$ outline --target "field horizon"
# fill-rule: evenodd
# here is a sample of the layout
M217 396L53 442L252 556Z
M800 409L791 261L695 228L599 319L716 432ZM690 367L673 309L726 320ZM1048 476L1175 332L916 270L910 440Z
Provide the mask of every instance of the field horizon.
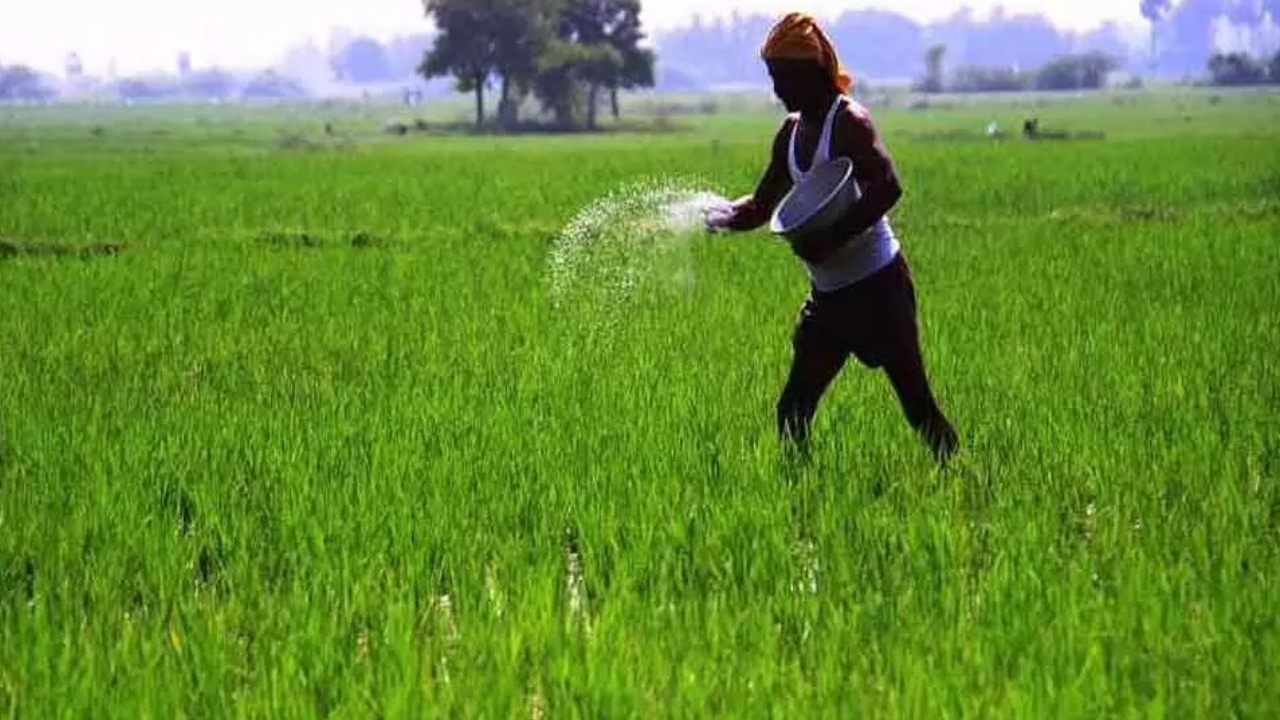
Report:
M936 395L961 434L962 452L940 471L909 428L884 376L850 361L819 406L811 464L789 463L774 437L774 407L790 361L791 331L808 286L798 260L766 231L730 235L678 232L605 198L661 186L674 198L745 195L755 185L780 115L767 109L682 114L680 132L501 137L385 133L383 108L4 108L0 117L0 715L8 717L800 717L1255 718L1280 716L1280 633L1274 609L1280 560L1280 368L1280 285L1280 94L1209 91L941 102L873 109L907 191L891 215L916 279L925 360ZM1018 134L1027 116L1076 139L1027 141Z

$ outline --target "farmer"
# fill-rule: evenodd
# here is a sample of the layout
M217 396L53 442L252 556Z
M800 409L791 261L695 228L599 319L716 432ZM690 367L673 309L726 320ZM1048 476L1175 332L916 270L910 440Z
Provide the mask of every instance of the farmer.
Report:
M771 30L760 52L773 82L774 92L790 113L773 139L771 159L754 192L732 203L727 212L707 214L710 229L741 231L756 229L766 223L782 197L818 163L840 156L850 157L862 194L834 230L791 243L793 252L805 263L812 290L800 310L793 337L794 356L786 383L777 404L777 428L782 440L793 440L803 451L808 445L809 427L821 397L852 353L866 368L884 369L910 425L923 438L937 461L943 465L959 446L957 434L939 407L930 388L921 353L912 273L886 215L903 194L894 165L866 110L847 95L853 83L824 32L810 15L789 13Z

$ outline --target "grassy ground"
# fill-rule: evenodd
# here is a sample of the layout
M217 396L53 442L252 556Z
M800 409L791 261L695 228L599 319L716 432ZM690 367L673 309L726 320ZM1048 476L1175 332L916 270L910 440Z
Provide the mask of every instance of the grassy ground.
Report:
M546 261L557 234L582 207L635 178L673 175L727 196L750 190L777 116L705 117L694 133L510 140L381 135L377 121L350 119L350 144L326 142L323 113L122 110L88 120L49 110L11 110L0 133L0 381L0 713L13 717L912 717L1277 717L1280 634L1275 615L1280 532L1280 383L1276 269L1280 264L1280 137L1273 94L1202 95L1016 103L878 113L909 190L894 219L915 268L929 372L965 446L954 468L938 474L903 420L885 379L851 364L820 408L815 466L795 473L780 464L771 423L805 279L785 246L763 234L684 239L610 325L553 304ZM1047 126L1105 131L1106 140L1047 142L958 138L996 118L1013 131L1030 111ZM28 253L29 249L124 242L118 255Z

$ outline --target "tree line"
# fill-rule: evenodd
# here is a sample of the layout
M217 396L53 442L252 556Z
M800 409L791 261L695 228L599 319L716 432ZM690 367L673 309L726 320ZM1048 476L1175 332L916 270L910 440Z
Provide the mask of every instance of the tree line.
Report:
M1108 77L1119 65L1115 58L1095 52L1062 56L1037 68L1022 70L1005 67L960 66L950 73L944 71L945 45L934 45L925 54L926 73L913 85L916 91L926 93L1002 92L1036 90L1056 91L1101 89L1108 85ZM1198 80L1198 84L1213 86L1251 86L1280 84L1280 51L1269 57L1259 57L1243 52L1214 53L1205 64L1205 74Z
M194 68L190 56L179 55L176 73L101 80L84 75L78 55L69 55L64 81L15 63L0 70L0 99L49 100L89 88L127 98L161 100L201 97L298 97L326 91L331 82L357 86L402 84L407 92L423 80L431 95L458 89L474 96L476 122L512 127L533 111L549 113L561 125L595 125L602 108L617 114L617 94L627 88L654 87L664 90L705 91L739 85L767 93L769 84L758 59L758 47L776 16L735 14L709 23L694 16L688 26L654 34L652 51L641 48L640 0L417 0L435 26L385 41L348 35L332 40L326 49L313 44L290 50L272 71L231 74L216 68ZM1276 82L1270 59L1280 46L1280 0L1137 0L1149 27L1127 28L1110 22L1085 32L1062 31L1041 15L996 11L983 18L965 7L936 22L919 23L890 10L850 10L825 22L845 61L859 78L859 87L916 82L919 89L977 90L1093 87L1113 70L1222 84ZM938 48L937 67L930 68L930 52Z
M1186 76L1194 75L1202 69L1206 60L1218 54L1242 53L1263 55L1274 51L1277 33L1280 28L1280 0L1164 0L1139 0L1139 11L1149 25L1149 47L1148 66L1150 70ZM1245 47L1223 48L1224 35L1232 36L1229 42Z
M866 84L899 83L923 76L925 55L932 46L946 46L948 63L955 68L1004 68L1021 76L1065 57L1106 56L1113 60L1117 69L1136 75L1189 79L1201 75L1209 58L1219 52L1248 51L1255 55L1268 55L1280 47L1280 0L1138 0L1147 27L1107 22L1082 32L1060 28L1042 14L996 10L984 16L965 6L936 21L918 22L899 12L885 9L859 9L838 13L825 23L844 60ZM659 82L688 89L762 83L756 50L776 17L765 14L737 14L707 22L696 17L687 26L659 34L655 44L662 61Z
M892 10L859 9L840 13L825 24L845 63L855 72L860 86L901 85L921 76L926 70L924 61L931 46L946 46L948 64L954 67L1001 67L1036 68L1067 55L1094 52L1125 59L1131 52L1131 32L1111 22L1083 33L1060 29L1043 15L997 11L984 18L965 8L935 22L921 23ZM742 14L711 22L694 21L690 26L664 33L656 44L663 63L664 81L679 81L688 87L750 85L768 87L758 60L758 48L776 17L763 14Z
M607 96L613 117L619 115L618 91L654 85L655 54L639 45L645 36L640 25L640 0L424 0L424 8L438 32L418 71L426 78L453 77L456 89L474 95L476 126L486 124L486 92L496 84L498 94L496 124L507 129L519 124L519 110L526 99L534 98L559 126L568 128L581 122L594 129L602 100Z
M1060 56L1038 67L1024 70L1006 66L963 65L948 73L943 69L948 47L940 44L930 47L925 54L925 74L915 83L914 90L926 93L955 92L1002 92L1036 90L1052 91L1100 89L1107 85L1109 75L1119 67L1118 58L1096 51Z
M1256 57L1248 53L1236 52L1216 54L1208 61L1209 83L1218 86L1238 86L1280 85L1280 50L1271 57Z

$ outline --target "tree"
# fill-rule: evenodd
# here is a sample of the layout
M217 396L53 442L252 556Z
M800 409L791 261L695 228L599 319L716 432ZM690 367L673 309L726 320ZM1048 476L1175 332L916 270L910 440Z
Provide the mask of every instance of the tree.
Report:
M519 101L533 86L539 69L539 61L553 37L561 0L425 0L424 7L428 16L433 17L440 34L419 69L426 78L454 75L459 90L476 93L476 125L484 124L484 92L495 75L501 82L499 109L500 124L508 125L514 122Z
M588 16L597 24L601 41L617 53L616 62L610 61L599 68L601 82L609 91L611 113L616 120L620 114L618 95L619 90L654 86L656 79L655 73L656 57L652 50L639 46L645 38L640 19L641 6L639 0L595 0L587 6L595 11Z
M1119 59L1100 52L1090 52L1077 57L1077 61L1080 65L1081 75L1081 87L1095 89L1103 88L1107 82L1107 76L1116 71L1120 64Z
M490 75L496 63L497 43L488 11L495 0L424 0L424 10L427 16L433 19L439 33L432 48L419 67L419 73L427 78L454 76L459 92L475 92L475 123L478 128L484 121L484 92Z
M493 79L500 81L499 125L510 126L517 120L516 109L529 91L536 95L543 107L562 126L571 125L578 112L585 110L587 126L595 127L601 92L610 92L614 116L618 116L617 90L655 84L654 52L639 46L644 37L639 25L640 0L424 0L424 10L440 31L434 45L425 56L418 71L426 77L454 76L459 90L476 94L476 125L484 124L484 94Z
M958 92L1007 92L1022 91L1030 88L1035 80L1029 74L1007 67L987 67L972 65L964 65L956 70L951 85L952 90Z
M522 100L534 87L539 70L539 61L553 39L561 5L560 0L494 0L490 10L490 27L494 34L495 44L494 71L500 79L499 124L510 128L517 122L518 108Z
M1064 56L1041 67L1036 76L1036 88L1045 90L1099 89L1105 85L1107 75L1116 69L1118 64L1115 59L1102 53L1092 52L1081 55Z
M619 88L650 87L654 84L654 54L638 46L644 38L639 19L640 5L638 0L566 0L556 24L555 41L548 44L541 64L543 76L536 85L544 106L555 114L558 123L570 124L576 104L585 107L587 127L596 127L600 91L608 89L615 118L619 113L616 94Z
M1150 25L1150 60L1152 71L1156 67L1157 57L1156 39L1157 35L1157 25L1168 13L1172 8L1172 0L1140 0L1140 12Z
M942 44L934 44L927 49L925 58L926 74L921 87L922 91L928 93L940 93L943 89L943 65L946 53L946 46Z
M1209 59L1208 68L1213 84L1218 85L1233 86L1256 85L1266 82L1267 69L1258 61L1244 53L1230 53L1226 54L1216 53Z
M656 55L651 49L634 47L629 50L622 50L623 59L622 74L619 82L610 87L610 100L612 116L616 121L620 116L618 93L619 89L650 88L656 86Z
M541 101L544 110L552 113L555 123L563 128L571 126L578 111L586 110L588 127L594 126L595 116L591 103L595 101L600 78L607 77L620 62L618 52L609 46L556 39L549 44L540 58L538 74L535 83L535 92Z

